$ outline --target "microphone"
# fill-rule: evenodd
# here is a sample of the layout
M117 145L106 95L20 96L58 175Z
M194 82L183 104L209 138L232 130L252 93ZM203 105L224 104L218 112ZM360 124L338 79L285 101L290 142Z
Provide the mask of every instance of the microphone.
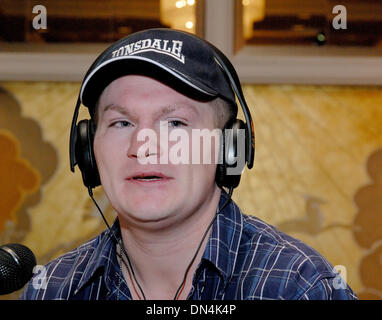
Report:
M33 269L36 264L36 259L32 251L27 247L23 245L15 243L12 243L0 246L0 295L11 293L20 289L30 280L33 274Z

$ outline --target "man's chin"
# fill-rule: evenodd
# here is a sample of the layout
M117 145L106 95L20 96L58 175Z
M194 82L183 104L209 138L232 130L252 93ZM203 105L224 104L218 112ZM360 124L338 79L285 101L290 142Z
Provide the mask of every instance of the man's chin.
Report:
M119 216L123 218L127 223L136 227L153 230L156 229L161 229L169 226L174 223L176 215L174 210L169 206L165 206L158 204L150 205L146 203L139 206L129 207L119 212Z
M149 210L151 206L156 209L163 205L174 197L174 193L177 191L175 187L170 188L166 185L149 188L145 186L143 187L139 185L133 187L129 186L121 189L118 198L121 199L126 199L130 206L136 207L140 210L144 210L144 206Z

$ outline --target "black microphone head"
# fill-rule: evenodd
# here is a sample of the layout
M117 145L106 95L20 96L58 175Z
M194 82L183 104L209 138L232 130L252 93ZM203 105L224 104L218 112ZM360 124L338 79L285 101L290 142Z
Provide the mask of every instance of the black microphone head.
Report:
M0 294L7 294L21 289L31 278L33 274L33 269L36 264L36 259L32 251L28 247L16 243L6 244L7 245L0 246Z

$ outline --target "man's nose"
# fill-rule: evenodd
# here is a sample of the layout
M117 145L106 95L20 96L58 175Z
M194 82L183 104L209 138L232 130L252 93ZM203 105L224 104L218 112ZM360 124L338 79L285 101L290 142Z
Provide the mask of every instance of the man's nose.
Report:
M150 157L157 157L161 155L160 141L158 133L152 126L146 126L144 127L142 126L137 128L134 132L131 137L131 142L127 151L128 158L141 160L142 159Z

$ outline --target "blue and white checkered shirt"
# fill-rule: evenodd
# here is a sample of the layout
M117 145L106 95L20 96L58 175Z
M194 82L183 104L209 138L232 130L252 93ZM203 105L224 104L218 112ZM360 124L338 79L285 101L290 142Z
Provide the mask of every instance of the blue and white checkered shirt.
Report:
M280 232L275 228L255 217L242 214L237 205L232 200L218 216L212 227L212 231L202 258L193 277L192 287L187 299L200 300L211 300L278 299L299 299L303 300L314 299L357 299L357 297L329 263L317 252L300 241ZM106 230L95 238L47 264L43 279L37 279L41 273L32 278L19 299L70 299L85 300L104 299L108 300L121 299L132 299L129 288L120 273L115 241L110 230ZM118 220L110 228L120 237L120 232ZM222 192L219 207L226 201L228 195Z

